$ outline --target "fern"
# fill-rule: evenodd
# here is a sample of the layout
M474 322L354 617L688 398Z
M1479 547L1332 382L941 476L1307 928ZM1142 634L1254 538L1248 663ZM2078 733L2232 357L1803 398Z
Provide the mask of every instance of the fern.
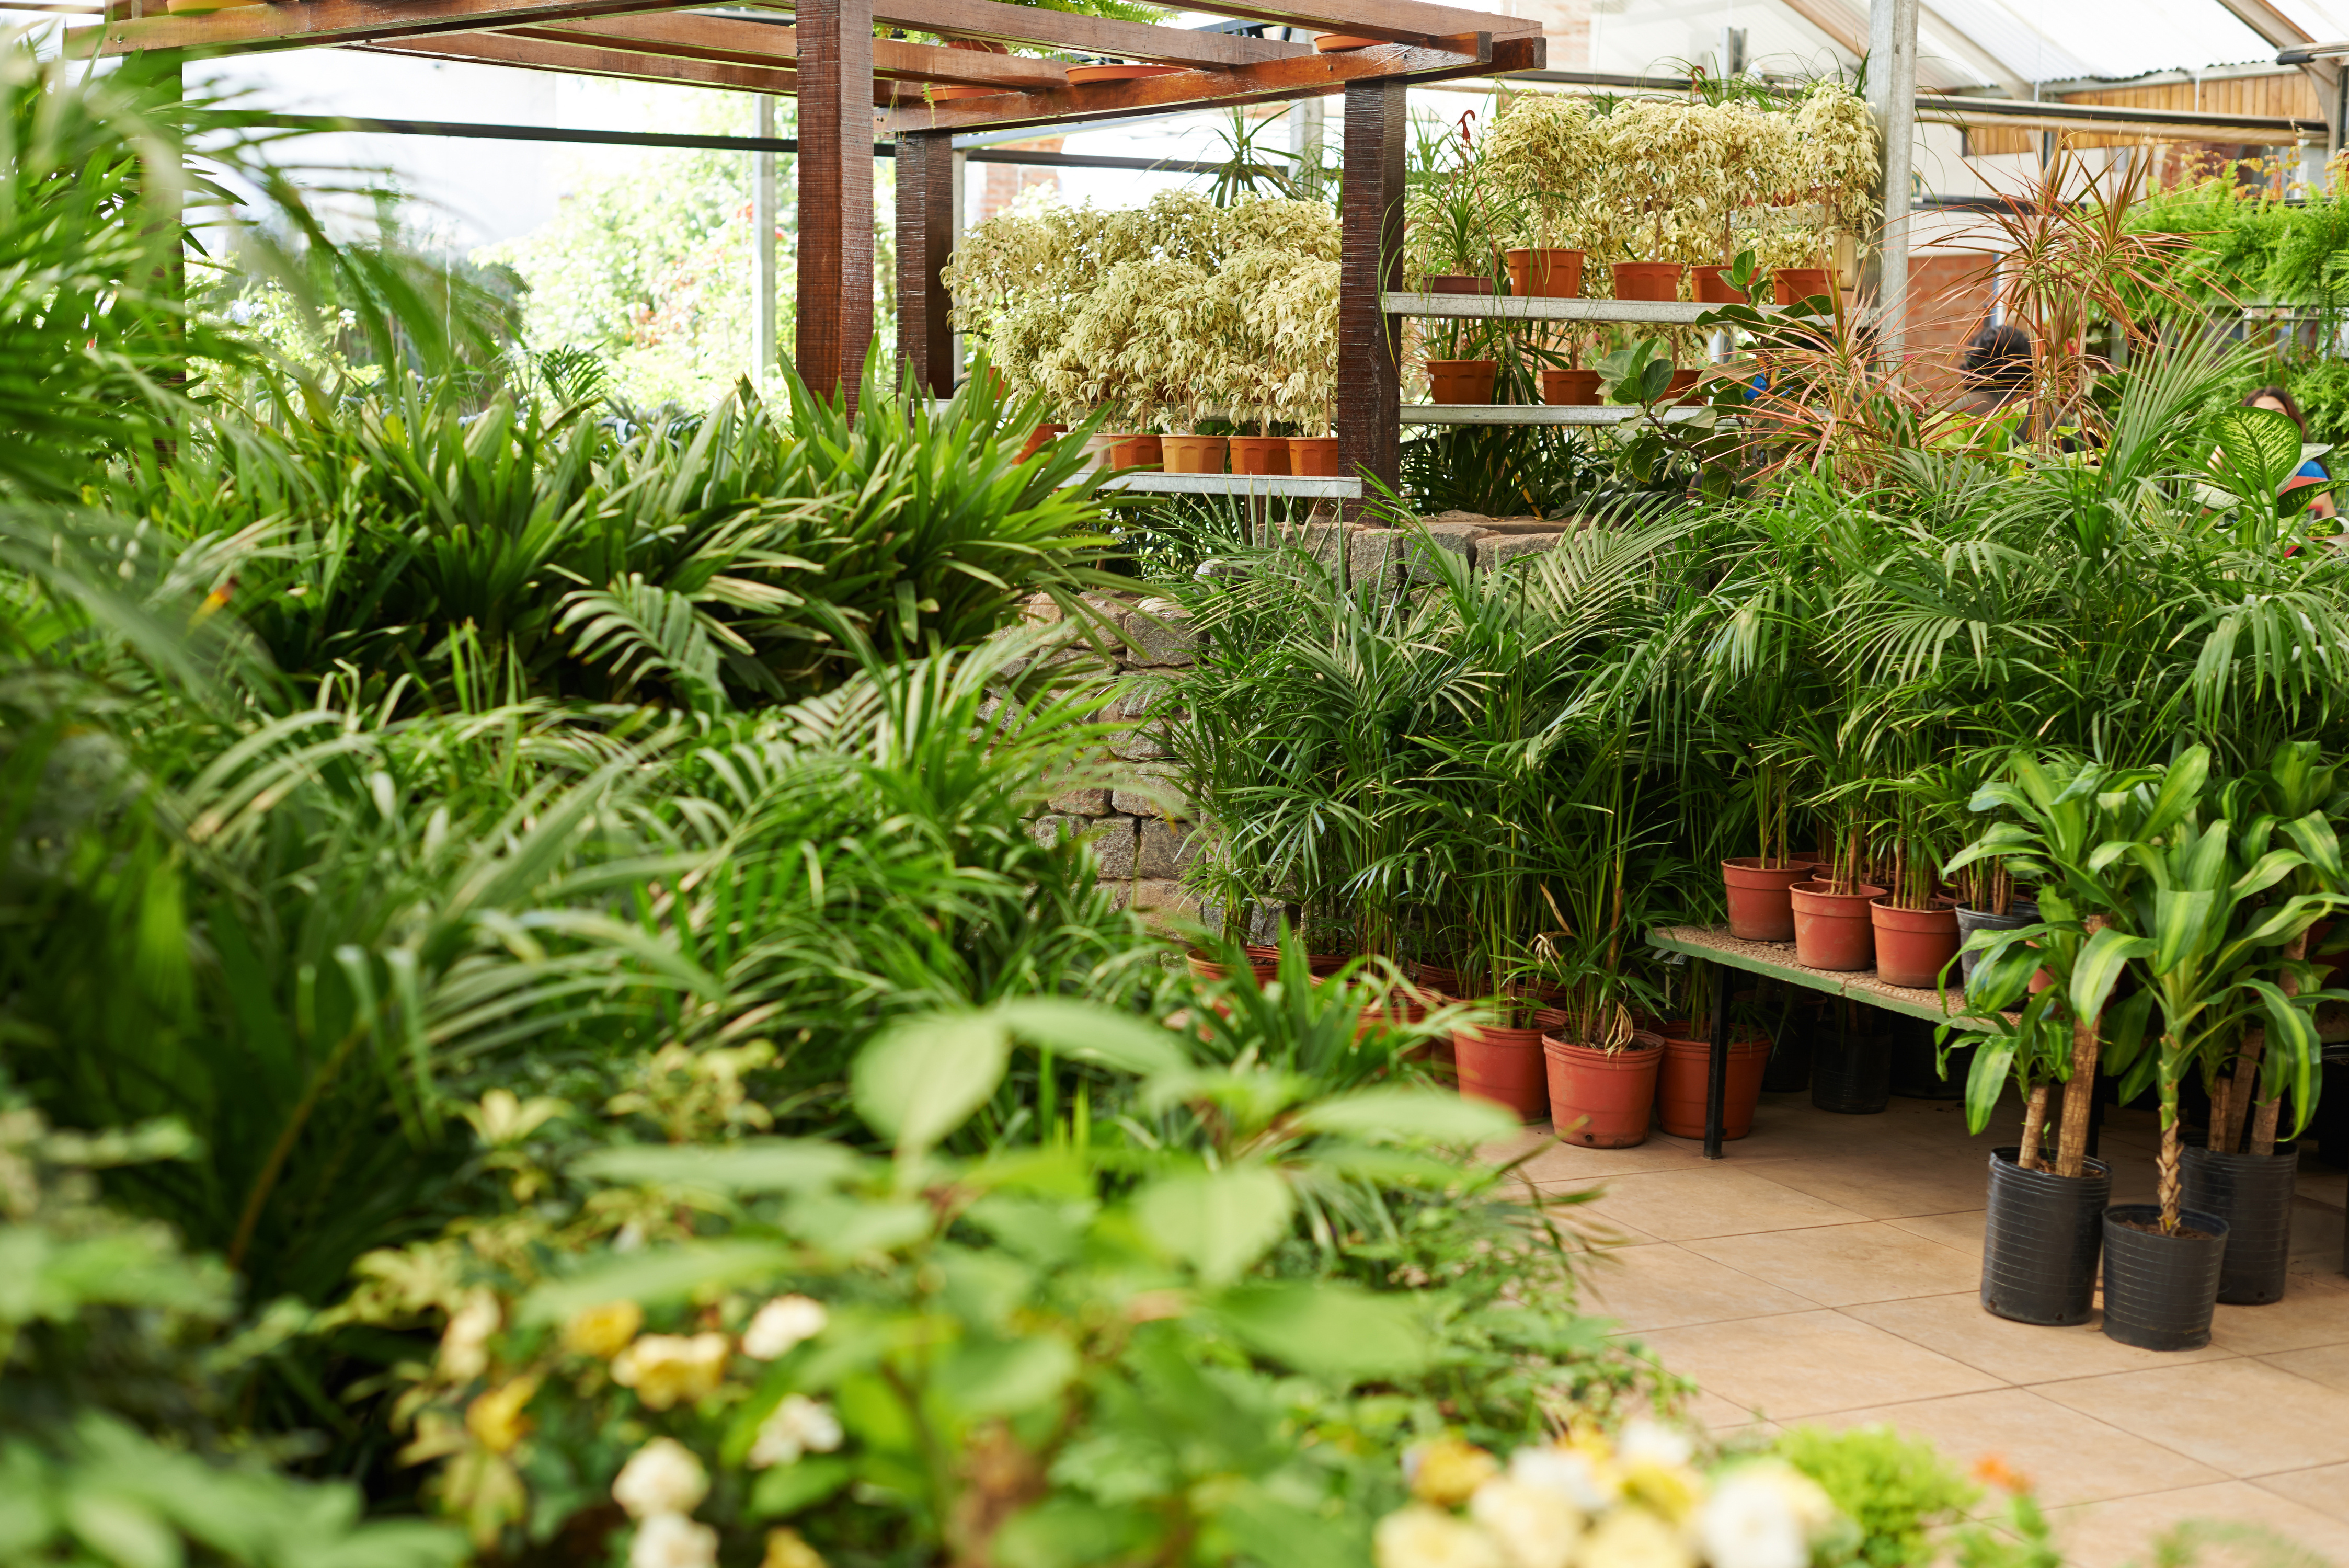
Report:
M737 644L740 639L703 617L690 597L647 582L641 573L631 573L602 590L584 589L566 596L556 627L559 633L575 631L571 652L585 662L606 663L621 694L633 692L649 680L660 679L698 709L721 711L731 707L720 673L720 654L712 631Z

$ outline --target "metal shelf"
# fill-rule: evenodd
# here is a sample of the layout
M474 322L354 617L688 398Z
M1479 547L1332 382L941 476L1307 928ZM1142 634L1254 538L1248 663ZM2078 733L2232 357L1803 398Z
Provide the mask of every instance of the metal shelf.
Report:
M1399 421L1405 425L1563 426L1596 427L1630 422L1641 412L1638 408L1619 405L1511 405L1404 404ZM1673 406L1663 410L1661 418L1668 421L1686 421L1706 410L1700 407Z
M1350 477L1309 477L1137 472L1102 482L1102 489L1163 493L1207 494L1310 499L1359 499L1362 493L1361 480Z
M1692 326L1704 314L1724 308L1721 304L1630 301L1533 296L1389 293L1381 295L1381 309L1390 315L1456 319L1491 318L1522 320L1599 322Z

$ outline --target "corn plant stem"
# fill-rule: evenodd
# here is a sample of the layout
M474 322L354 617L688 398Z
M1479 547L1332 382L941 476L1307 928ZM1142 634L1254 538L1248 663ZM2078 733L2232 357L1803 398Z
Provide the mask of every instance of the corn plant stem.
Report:
M2208 1147L2214 1152L2234 1152L2240 1146L2247 1115L2252 1102L2256 1080L2264 1051L2264 1028L2255 1025L2245 1028L2230 1078L2223 1081L2224 1103L2222 1107L2215 1093Z
M2042 1169L2041 1144L2050 1092L2050 1082L2042 1080L2033 1084L2028 1096L2018 1155L2018 1168L2027 1170Z
M2256 1155L2273 1155L2280 1116L2282 1094L2276 1096L2259 1101L2251 1128L2250 1152ZM2298 981L2292 966L2302 961L2306 954L2307 937L2304 931L2288 940L2283 952L2286 966L2279 978L2279 989L2287 996L2298 995ZM2254 1091L2254 1081L2247 1080L2242 1086L2242 1097L2248 1099Z
M2179 1124L2178 1085L2164 1069L2160 1085L2161 1147L2157 1161L2157 1196L2160 1212L2160 1229L2164 1234L2174 1234L2179 1228L2181 1196L2180 1165L2182 1155L2182 1140ZM2185 1060L2184 1044L2172 1033L2164 1040L2165 1057L2173 1062Z
M2101 1014L2085 1019L2074 1019L2069 1077L2065 1080L2054 1171L2060 1177L2077 1178L2083 1174L2093 1116L2100 1052ZM2083 923L2087 937L2091 937L2107 922L2103 915L2089 915Z

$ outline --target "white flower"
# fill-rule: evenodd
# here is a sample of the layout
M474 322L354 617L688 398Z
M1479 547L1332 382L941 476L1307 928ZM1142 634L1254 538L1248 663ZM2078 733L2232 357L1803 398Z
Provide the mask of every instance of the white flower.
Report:
M1581 1512L1557 1490L1509 1479L1495 1479L1482 1485L1470 1500L1469 1514L1499 1546L1513 1568L1567 1568L1584 1528Z
M671 1438L659 1437L647 1443L629 1459L613 1483L612 1495L632 1517L643 1521L664 1515L689 1514L706 1496L710 1483L702 1464L691 1451Z
M641 1521L630 1548L628 1568L714 1568L717 1559L718 1536L713 1529L678 1513L658 1513Z
M787 1395L760 1428L747 1460L750 1468L759 1469L796 1462L804 1452L827 1453L839 1449L844 1436L839 1420L828 1407L798 1394Z
M1601 1512L1615 1500L1619 1489L1609 1467L1603 1468L1588 1453L1565 1448L1526 1446L1512 1454L1509 1472L1512 1480L1523 1485L1554 1492L1581 1512Z
M1649 1462L1670 1469L1687 1466L1694 1452L1693 1441L1685 1432L1640 1417L1626 1423L1617 1440L1617 1452L1624 1466Z
M792 1294L771 1299L756 1313L740 1338L741 1353L755 1359L769 1360L779 1358L802 1342L824 1331L829 1316L823 1303L804 1295Z
M1749 1467L1724 1479L1700 1510L1696 1521L1697 1532L1711 1568L1805 1568L1811 1555L1807 1532L1787 1493L1770 1478Z
M439 1359L441 1371L455 1383L470 1382L485 1373L489 1365L487 1340L501 1324L501 1310L496 1296L486 1289L472 1291L460 1310L451 1316L440 1342Z
M1507 1568L1497 1545L1479 1529L1435 1508L1414 1504L1390 1514L1381 1520L1374 1532L1374 1561L1377 1568Z

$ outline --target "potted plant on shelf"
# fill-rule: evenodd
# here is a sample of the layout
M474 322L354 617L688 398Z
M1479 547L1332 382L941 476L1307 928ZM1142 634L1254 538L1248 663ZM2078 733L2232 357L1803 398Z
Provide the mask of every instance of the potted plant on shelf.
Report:
M1657 1121L1667 1135L1700 1138L1705 1134L1710 1087L1713 984L1711 966L1698 960L1679 971L1682 1006L1657 1031L1661 1037L1656 1098ZM1732 1005L1723 1109L1723 1137L1734 1140L1749 1136L1773 1046L1770 1033Z
M1826 856L1809 880L1795 882L1788 890L1793 913L1797 962L1808 968L1837 971L1867 970L1875 964L1872 904L1888 890L1868 878L1874 858L1863 801L1875 785L1856 749L1857 742L1837 711L1814 712L1806 724L1800 740L1822 784L1812 808L1830 836Z
M1406 193L1405 271L1423 279L1429 292L1491 294L1504 267L1494 237L1506 229L1511 202L1485 172L1474 132L1475 115L1471 109L1447 132L1419 137ZM1488 319L1438 318L1421 323L1423 361L1435 403L1492 403L1500 364L1491 352L1497 324Z
M1884 789L1892 811L1884 826L1889 835L1888 893L1869 906L1878 978L1887 983L1914 989L1936 989L1946 966L1957 956L1960 940L1954 903L1941 894L1940 851L1946 842L1946 817L1940 807L1948 797L1947 783L1939 768L1930 766L1889 783Z
M1878 136L1866 101L1839 82L1821 82L1806 94L1791 117L1795 152L1778 198L1782 203L1810 205L1816 216L1809 227L1811 265L1776 267L1771 278L1776 303L1785 307L1818 296L1831 296L1837 291L1836 234L1858 234L1868 232L1876 212L1874 191L1880 165Z
M1611 268L1614 296L1619 300L1673 301L1680 297L1685 265L1671 258L1676 223L1702 221L1710 203L1702 173L1711 139L1708 110L1702 104L1643 99L1620 101L1599 120L1606 169L1622 212L1621 233L1644 253L1644 260L1615 262Z
M1505 99L1482 152L1493 179L1515 199L1516 210L1529 221L1528 244L1504 252L1513 296L1573 298L1581 295L1592 203L1588 194L1605 185L1604 145L1587 102L1566 95L1530 93Z

